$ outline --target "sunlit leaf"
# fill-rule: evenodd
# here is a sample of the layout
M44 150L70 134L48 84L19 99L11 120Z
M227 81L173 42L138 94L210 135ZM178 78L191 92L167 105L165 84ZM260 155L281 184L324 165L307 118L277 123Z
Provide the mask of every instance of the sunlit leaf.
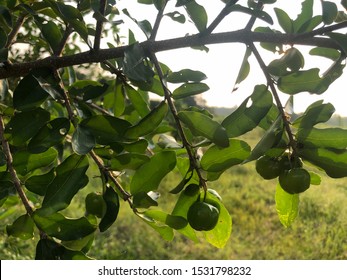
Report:
M177 88L173 91L172 95L174 99L180 99L195 95L200 94L204 92L209 90L209 86L204 83L194 82L196 83L186 83Z
M10 225L6 226L6 231L8 235L20 238L21 239L25 240L33 238L34 234L34 223L32 219L29 214L26 214L19 217Z
M299 194L290 194L284 191L280 185L281 184L277 184L275 197L276 205L276 209L279 219L283 226L287 228L290 227L296 218L298 214L299 208Z
M335 61L341 56L341 54L338 50L330 48L316 47L312 49L309 52L311 56L312 55L321 56L332 60Z
M178 113L179 119L191 130L193 134L205 137L214 143L222 147L228 147L229 141L227 133L225 129L217 122L213 120L209 117L202 113L193 111L182 111Z
M278 22L279 24L286 33L293 33L294 29L293 24L293 22L285 11L279 8L274 8Z
M207 242L218 248L224 248L227 243L230 237L232 230L232 219L228 211L221 201L221 200L209 192L207 192L207 202L216 205L219 210L219 216L218 221L216 227L209 231L204 231L203 233L205 238Z
M299 150L299 156L316 166L324 170L327 174L329 176L333 178L338 178L347 177L347 153L346 149L336 149L320 148L304 148Z
M254 89L252 95L245 99L245 101L231 114L223 120L222 125L227 131L229 137L236 137L242 135L247 132L255 128L265 116L271 108L273 102L272 99L272 94L270 93L265 85L257 85Z
M340 128L323 128L325 129L311 128L312 129L303 128L298 131L296 135L298 141L307 148L308 147L333 148L336 149L347 149L347 130Z
M311 69L299 71L282 77L278 80L278 86L281 91L285 93L291 94L295 94L306 91L315 94L320 94L324 92L328 89L329 85L326 80L321 78L319 74L320 69L316 68Z
M141 218L141 220L145 222L148 225L152 227L155 231L159 233L164 240L168 241L172 241L172 240L174 237L173 229L167 225L162 223L158 223L157 221L146 215L146 213L142 214L137 214L137 216Z
M171 151L164 151L157 153L147 162L142 165L135 173L130 184L130 189L132 194L140 192L146 192L151 191L157 189L162 179L175 167L176 163L176 156L175 152Z
M224 171L229 168L233 166L241 163L249 157L251 149L247 143L243 141L234 139L229 139L229 147L223 148L216 146L211 146L204 154L201 160L201 166L204 170L213 172L217 172Z
M171 83L180 83L195 82L199 82L206 79L207 78L205 74L203 72L189 69L184 69L177 72L172 72L174 73L169 74L166 80Z
M309 106L306 110L303 115L296 119L293 123L294 126L302 128L308 128L308 129L319 123L323 123L328 121L332 116L335 111L335 110L334 106L330 103L326 103L325 105L323 100L318 100Z

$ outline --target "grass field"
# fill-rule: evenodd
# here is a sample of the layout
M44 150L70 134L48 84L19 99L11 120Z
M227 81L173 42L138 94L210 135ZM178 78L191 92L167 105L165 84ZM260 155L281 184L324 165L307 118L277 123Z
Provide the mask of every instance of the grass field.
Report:
M155 231L134 215L127 204L122 203L118 219L110 229L104 233L98 233L94 244L88 255L97 259L269 259L347 259L347 179L332 180L322 174L322 185L312 187L300 196L300 212L298 217L291 228L287 229L282 226L277 217L274 198L277 180L264 181L255 171L253 163L235 167L224 173L220 180L209 184L209 187L214 189L222 196L224 203L231 214L233 222L233 228L231 237L224 249L218 249L204 242L194 243L178 233L172 242L164 241ZM6 236L4 218L1 223L0 244L0 259L34 259L36 240L21 241ZM179 179L176 174L170 174L163 181L159 189L161 196L159 205L166 211L170 212L175 202L176 197L166 192L172 188L173 182ZM75 216L83 215L84 208L82 198L75 200L74 206L67 210ZM91 185L82 190L82 195L92 191L98 183L98 179L93 179ZM23 213L23 208L15 208L12 214L8 219Z

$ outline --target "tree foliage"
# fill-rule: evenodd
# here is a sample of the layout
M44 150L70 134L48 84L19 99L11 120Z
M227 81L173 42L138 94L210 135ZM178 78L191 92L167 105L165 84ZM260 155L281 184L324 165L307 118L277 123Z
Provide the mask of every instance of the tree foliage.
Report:
M313 0L304 0L297 18L292 18L272 0L254 1L224 0L225 5L215 19L208 21L209 11L199 1L137 0L139 9L145 4L157 11L157 18L138 21L127 9L119 10L116 0L36 1L1 0L0 5L0 140L0 204L3 210L2 215L19 205L23 206L14 221L7 228L7 234L24 240L39 235L36 253L36 259L87 259L96 231L105 232L115 223L120 207L130 207L138 217L166 240L172 240L176 232L194 241L202 238L220 249L225 245L232 231L232 219L217 191L209 188L209 182L217 180L223 172L235 166L268 157L279 173L272 177L286 178L278 182L275 198L279 220L288 228L296 218L299 207L298 178L290 178L291 174L310 174L310 184L320 184L320 179L311 166L319 167L331 178L347 177L347 131L340 128L321 128L317 125L327 122L334 112L333 104L318 101L310 105L302 116L293 120L279 99L279 91L290 96L304 92L318 95L328 90L329 86L341 76L345 65L347 40L344 29L347 25L346 2L321 1L321 14L313 14ZM264 74L264 84L254 85L254 90L236 110L220 122L207 110L197 106L183 107L179 104L208 90L205 73L194 69L185 69L175 72L157 59L156 52L187 47L207 50L207 44L244 43L246 50L235 84L235 91L246 80L251 67L248 59L254 56ZM203 200L218 216L217 226L198 234L192 227L187 215L190 207ZM89 169L99 169L100 186L85 197L85 216L69 218L64 212L79 192L89 181ZM195 25L196 34L161 41L156 39L163 17L168 17L178 24ZM177 205L168 213L161 211L159 197L161 181L171 172L179 172L181 179L170 192ZM235 13L241 13L250 20L243 29L214 34L215 28L227 17ZM301 46L311 46L310 56L327 58L332 66L322 74L318 64L315 68L306 68ZM119 30L126 27L120 16L129 17L148 39L142 42L136 41L135 32L130 30L126 46L121 43ZM257 127L264 129L264 135L253 148L241 137ZM274 58L269 64L263 60L263 52L272 52ZM149 94L155 94L160 100L154 107ZM109 42L109 38L115 38L106 48L101 48L101 42ZM279 184L285 180L287 192ZM275 17L267 12L274 8ZM288 191L291 182L297 185ZM81 47L86 47L89 51L81 52Z

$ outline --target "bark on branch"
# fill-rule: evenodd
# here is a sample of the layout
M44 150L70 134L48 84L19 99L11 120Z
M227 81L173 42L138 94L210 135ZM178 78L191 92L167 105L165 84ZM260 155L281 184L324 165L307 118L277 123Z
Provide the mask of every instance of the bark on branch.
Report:
M203 36L199 34L160 41L145 41L139 44L148 54L182 48L205 45L228 43L243 43L245 44L259 42L281 44L317 46L331 48L341 48L336 42L329 38L308 36L309 33L305 34L290 34L268 33L261 33L244 30L238 30L238 31L210 34ZM53 56L31 62L15 63L8 65L3 65L0 69L0 79L15 77L24 76L34 69L45 67L53 67L57 69L70 66L94 63L98 63L106 60L123 57L126 46L121 47L88 51L73 55L68 55L59 57Z

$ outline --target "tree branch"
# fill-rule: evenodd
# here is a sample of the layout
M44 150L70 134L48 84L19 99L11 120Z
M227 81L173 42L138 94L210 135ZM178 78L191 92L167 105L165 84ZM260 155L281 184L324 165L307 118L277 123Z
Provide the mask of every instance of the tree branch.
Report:
M332 48L341 48L337 43L329 38L305 37L304 34L289 34L267 33L254 32L245 30L234 31L212 34L205 36L199 34L183 37L153 42L148 40L139 44L147 53L153 53L182 48L212 44L233 43L243 43L247 44L251 42L259 42L283 44L316 46ZM96 63L111 59L119 58L124 56L124 52L127 46L122 46L117 48L103 49L96 51L87 51L82 53L60 57L52 56L32 62L16 63L9 65L0 68L0 79L23 76L27 74L33 69L48 67L53 67L56 69L76 65Z
M159 77L163 90L164 90L165 98L167 101L171 112L175 121L177 129L183 145L187 152L190 162L191 166L196 172L199 178L199 183L204 190L206 196L207 188L206 181L203 177L201 173L195 152L186 137L180 120L178 116L178 113L171 97L171 94L166 85L164 79L164 75L161 68L159 61L157 59L156 55L152 53L151 55L151 59L155 67Z
M9 171L15 188L27 212L31 217L34 211L30 204L30 203L22 187L22 185L15 170L13 166L13 160L9 144L7 140L4 135L5 127L2 115L0 115L0 137L2 144L3 151L5 155L7 164L7 167Z
M94 42L94 50L96 51L100 49L101 36L103 27L103 21L104 20L101 19L97 20L97 21L95 33ZM99 12L103 17L105 13L106 5L107 1L105 0L100 0Z

